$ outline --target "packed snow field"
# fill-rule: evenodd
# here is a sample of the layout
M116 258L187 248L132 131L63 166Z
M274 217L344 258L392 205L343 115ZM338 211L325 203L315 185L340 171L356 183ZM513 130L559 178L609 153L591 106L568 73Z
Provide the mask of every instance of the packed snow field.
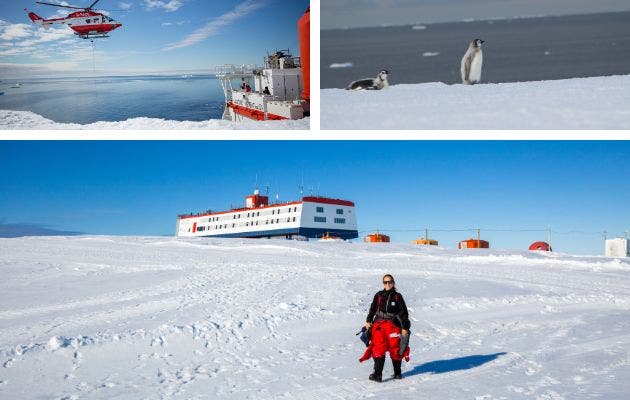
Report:
M630 129L630 75L545 81L468 85L449 85L439 82L431 83L394 85L379 91L349 91L342 89L321 89L321 129L466 129L470 130L501 129L519 130L526 129Z
M460 251L400 244L331 243L233 239L182 239L158 237L83 237L0 238L0 398L93 399L131 398L242 399L356 399L394 396L398 399L625 399L630 391L630 261L600 257L580 257L551 253L474 250ZM355 335L364 321L373 294L382 287L381 276L392 272L408 305L412 322L411 361L403 364L403 381L368 382L372 362L357 362L365 348ZM388 360L384 376L393 372Z
M260 129L269 130L273 129L308 130L310 118L304 118L300 120L268 121L256 121L236 123L219 119L212 119L204 121L180 121L151 118L134 118L123 121L102 121L88 124L60 123L48 119L29 111L22 111L0 110L0 130L220 130L255 130Z

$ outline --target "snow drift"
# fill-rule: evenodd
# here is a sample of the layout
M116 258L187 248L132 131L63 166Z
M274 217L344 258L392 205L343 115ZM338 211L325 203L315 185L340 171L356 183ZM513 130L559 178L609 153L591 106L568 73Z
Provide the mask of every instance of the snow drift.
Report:
M444 129L463 130L506 129L515 130L536 129L630 129L630 75L599 77L548 81L468 85L448 85L440 82L432 83L394 85L383 91L348 91L341 89L322 89L321 94L321 129ZM395 81L395 72L389 77Z
M197 122L193 121L179 121L150 118L134 118L123 121L112 122L104 121L88 124L60 123L52 121L32 112L26 111L20 111L0 110L0 129L32 130L247 130L255 130L260 129L269 130L273 129L278 130L308 130L310 119L275 121L255 121L239 123L216 119Z
M35 237L0 240L0 398L75 398L354 399L395 395L401 399L572 399L589 398L624 399L630 390L630 263L626 260L544 253L485 250L448 250L410 245L333 243L232 239L195 239L84 236L80 237ZM408 305L412 322L411 361L403 364L403 381L368 382L371 364L357 362L365 347L354 334L361 327L374 292L380 289L384 272L392 273ZM388 360L385 370L386 377L393 371Z

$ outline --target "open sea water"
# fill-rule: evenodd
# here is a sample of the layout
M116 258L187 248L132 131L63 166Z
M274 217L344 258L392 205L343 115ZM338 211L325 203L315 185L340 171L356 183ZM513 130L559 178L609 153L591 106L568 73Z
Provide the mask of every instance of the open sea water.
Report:
M471 40L480 38L486 41L483 46L483 60L482 83L529 81L630 74L630 12L585 15L496 20L350 29L328 30L321 31L321 88L342 88L354 80L375 76L380 69L388 69L390 73L389 80L391 84L432 82L461 83L460 72L460 62ZM346 67L330 67L334 64L346 64Z
M220 82L213 76L200 76L191 77L173 76L121 76L85 78L52 78L3 80L0 84L0 92L5 92L0 97L0 109L10 110L31 111L56 122L86 124L101 121L122 121L137 117L145 117L181 121L202 121L210 119L221 119L225 104ZM19 89L11 88L16 82L22 84Z

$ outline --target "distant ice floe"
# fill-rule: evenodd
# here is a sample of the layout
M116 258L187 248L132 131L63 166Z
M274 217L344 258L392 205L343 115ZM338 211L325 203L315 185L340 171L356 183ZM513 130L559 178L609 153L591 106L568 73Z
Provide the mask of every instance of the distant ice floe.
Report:
M425 30L427 27L423 25L416 25L411 27L412 30Z
M230 121L215 119L203 121L179 121L154 118L134 118L123 121L101 121L89 124L61 123L50 120L32 112L24 111L0 110L0 130L131 130L260 130L309 130L310 119L274 121L256 121L236 123Z
M437 56L441 53L437 52L426 52L422 54L425 57L432 57Z
M329 68L349 68L353 67L353 63L351 62L347 62L343 63L336 63L330 64Z

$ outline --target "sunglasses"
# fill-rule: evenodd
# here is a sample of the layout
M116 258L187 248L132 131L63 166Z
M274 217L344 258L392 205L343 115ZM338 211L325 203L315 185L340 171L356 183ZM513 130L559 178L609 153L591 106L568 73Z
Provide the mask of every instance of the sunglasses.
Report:
M383 281L383 284L386 285L392 284L393 286L394 282L395 281L388 280L390 281Z

